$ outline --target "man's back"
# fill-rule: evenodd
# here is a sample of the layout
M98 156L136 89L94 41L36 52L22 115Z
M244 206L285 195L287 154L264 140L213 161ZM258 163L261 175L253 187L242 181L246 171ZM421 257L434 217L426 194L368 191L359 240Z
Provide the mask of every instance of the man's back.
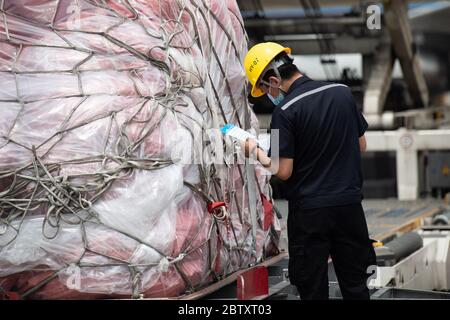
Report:
M362 197L361 193L362 181L359 139L367 128L367 123L358 110L356 106L349 88L343 85L314 81L304 76L295 81L290 88L282 105L278 106L273 113L271 127L280 130L280 157L294 158L293 172L287 183L289 192L287 196L290 201L290 205L296 208L303 209L342 205L360 203Z
M300 73L289 55L292 50L275 43L268 42L255 45L250 49L245 61L247 75L252 85L252 96L257 97L265 93L275 106L272 116L271 130L279 130L279 150L274 142L271 146L272 156L267 162L267 157L261 149L255 149L256 143L245 142L246 155L252 150L256 150L257 159L272 172L288 183L289 210L287 224L289 259L289 278L291 283L295 285L302 299L328 299L329 290L328 275L328 261L331 256L343 299L370 299L367 283L368 276L367 267L376 263L376 256L369 236L363 208L361 202L361 188L362 184L360 150L365 149L365 140L363 136L368 124L357 109L350 91L345 85L313 81ZM271 131L272 138L276 138L276 132Z

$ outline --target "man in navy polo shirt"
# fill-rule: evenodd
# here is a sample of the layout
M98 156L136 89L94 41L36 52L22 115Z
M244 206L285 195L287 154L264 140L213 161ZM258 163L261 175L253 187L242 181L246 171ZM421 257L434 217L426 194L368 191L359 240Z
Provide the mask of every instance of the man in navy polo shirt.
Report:
M290 49L270 42L255 45L249 51L244 62L246 72L252 86L251 96L257 97L266 94L275 106L272 116L271 130L279 130L279 154L277 158L270 158L252 141L247 141L245 147L247 155L255 151L259 161L287 184L289 208L288 222L289 264L289 279L296 286L302 299L328 299L328 258L331 256L342 294L345 299L369 299L369 291L367 287L368 266L376 264L375 253L369 235L362 205L362 191L361 153L367 148L364 135L368 125L355 103L350 89L346 85L315 81L300 73L290 56Z

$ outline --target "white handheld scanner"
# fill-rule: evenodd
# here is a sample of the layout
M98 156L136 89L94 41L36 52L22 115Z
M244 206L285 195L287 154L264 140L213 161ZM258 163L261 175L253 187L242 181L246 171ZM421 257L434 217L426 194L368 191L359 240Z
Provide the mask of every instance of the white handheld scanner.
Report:
M254 140L257 141L257 138L253 135L246 131L232 124L226 124L225 126L220 129L222 133L222 134L227 135L231 137L236 140L244 142L249 138Z

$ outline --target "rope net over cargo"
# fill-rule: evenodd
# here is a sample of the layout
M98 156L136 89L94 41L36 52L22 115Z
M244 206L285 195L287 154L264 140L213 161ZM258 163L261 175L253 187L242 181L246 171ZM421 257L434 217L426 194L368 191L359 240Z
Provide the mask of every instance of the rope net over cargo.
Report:
M210 133L228 122L257 133L258 123L248 104L242 61L247 49L247 40L239 10L234 0L0 0L0 295L15 292L22 298L44 299L59 298L154 297L178 296L196 290L233 272L258 262L278 252L279 222L270 207L270 188L265 170L258 164L239 163L241 154L231 141Z

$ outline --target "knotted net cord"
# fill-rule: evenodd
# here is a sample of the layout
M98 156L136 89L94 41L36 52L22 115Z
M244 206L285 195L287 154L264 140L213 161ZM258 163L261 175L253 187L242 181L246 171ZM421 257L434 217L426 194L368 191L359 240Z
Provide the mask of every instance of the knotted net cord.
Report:
M161 18L162 23L156 31L143 24L142 14L134 7L134 1L122 0L121 4L132 14L127 16L109 6L105 0L82 0L87 4L105 10L119 21L103 31L75 31L99 36L136 58L143 61L146 65L126 68L112 68L116 71L130 73L139 106L122 125L117 119L119 113L132 108L129 106L71 125L78 110L82 108L89 98L98 95L86 92L83 79L83 72L103 71L82 68L98 56L96 51L72 43L66 33L74 30L58 28L55 22L57 9L50 25L44 25L5 10L5 0L0 0L0 9L0 42L18 47L16 57L8 73L14 76L16 98L4 100L0 103L17 103L20 108L7 134L2 136L0 142L0 151L9 144L14 144L30 152L30 161L17 167L0 171L0 181L10 182L0 191L0 238L13 232L14 236L1 246L6 246L16 240L23 223L36 209L45 208L42 230L43 238L55 239L63 225L79 225L82 232L83 250L80 257L58 270L22 295L26 297L41 288L70 266L86 267L125 266L130 270L131 296L140 297L142 275L148 268L173 266L184 280L189 291L197 289L178 266L179 262L204 245L208 245L210 272L214 279L219 279L226 274L215 274L213 264L216 259L210 234L216 232L220 242L225 243L225 236L219 226L227 221L212 214L213 223L209 227L207 239L193 248L192 244L205 226L204 219L195 236L185 243L181 253L176 257L168 256L143 240L113 226L106 226L119 233L155 250L163 258L157 263L134 265L129 262L94 250L90 245L85 230L88 224L106 225L92 206L108 191L115 182L129 178L138 170L158 170L173 165L172 159L149 157L138 157L136 152L156 129L160 129L165 118L170 115L192 134L193 126L201 130L204 141L208 141L206 133L208 123L219 124L234 123L242 128L242 120L249 105L236 102L227 73L227 67L214 46L211 28L221 29L227 40L227 52L241 61L237 43L227 27L223 25L206 0L175 1L179 14L173 19ZM31 103L68 98L80 98L54 133L39 144L30 146L14 139L12 133L26 106ZM81 158L48 162L46 157L68 133L105 118L109 123L102 154L89 155ZM70 50L88 55L70 69L58 70L21 70L16 66L25 47L38 47ZM246 191L233 189L233 183L227 191L223 190L217 167L213 164L198 164L201 184L194 185L184 180L185 185L206 204L226 198L229 205L234 201L241 224L248 224L242 211L244 203L239 203L236 193ZM78 92L51 98L25 99L20 84L19 77L43 74L71 74L77 78ZM220 96L220 86L210 74L201 70L196 73L180 66L170 53L171 47L194 55L193 46L197 46L203 55L207 51L212 53L209 63L216 65L225 84L225 89L232 112L227 115ZM130 22L140 27L146 34L159 42L145 53L113 36L113 30ZM17 21L52 32L63 41L65 45L26 43L19 35L11 33L11 25ZM148 64L152 65L166 75L164 89L150 96L144 91L137 75ZM205 97L206 107L203 111L193 104L203 120L199 121L183 112L189 103L180 98L181 93L204 87L210 87L214 95ZM97 165L97 170L80 174L62 175L61 168L77 165ZM193 33L189 42L183 45L175 42L178 35L186 34L182 20L187 14L190 18ZM229 229L236 245L225 247L231 263L231 252L245 250L245 245L238 241L233 224L229 220ZM108 263L97 264L82 262L87 252L108 258ZM136 139L128 137L128 127L141 123L141 129ZM114 146L110 148L114 125L120 127ZM237 20L245 36L245 31L240 17L230 10L230 16ZM207 26L207 39L201 39L199 25ZM243 187L246 185L240 164L236 164ZM205 148L214 153L212 143L205 143ZM197 81L185 82L186 73ZM170 70L175 63L179 71L175 73ZM150 114L142 119L144 111ZM156 16L164 17L162 11ZM160 0L159 9L163 8Z

